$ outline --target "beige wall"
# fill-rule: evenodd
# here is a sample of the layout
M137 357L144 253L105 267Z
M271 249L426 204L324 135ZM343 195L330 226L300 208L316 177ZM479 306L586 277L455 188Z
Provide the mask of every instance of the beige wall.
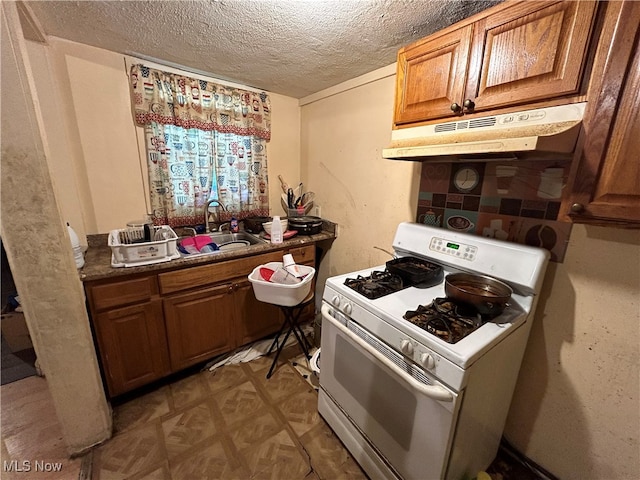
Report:
M300 178L300 111L297 99L270 93L272 117L272 135L271 140L267 145L267 152L269 183L269 202L271 215L287 216L287 212L283 208L280 201L282 192L278 175L282 175L286 182L293 184Z
M640 231L574 225L564 263L550 264L505 432L506 436L522 451L562 479L640 479L640 382Z
M640 367L640 232L576 225L573 229L564 264L550 264L505 432L506 437L521 451L562 479L626 480L640 478L640 398L638 382ZM390 140L394 77L389 77L324 98L314 95L315 101L302 107L302 169L306 174L304 179L316 193L324 216L340 224L340 235L331 248L330 274L338 274L383 263L389 257L372 248L376 245L389 249L398 222L415 219L419 171L417 164L383 160L380 151Z
M331 249L330 275L334 275L383 263L392 257L373 247L377 246L390 251L396 228L399 222L413 219L417 204L419 177L419 163L382 160L381 151L390 141L394 88L394 76L389 76L302 106L301 145L301 158L304 183L316 194L315 201L321 208L321 216L338 224L338 237Z

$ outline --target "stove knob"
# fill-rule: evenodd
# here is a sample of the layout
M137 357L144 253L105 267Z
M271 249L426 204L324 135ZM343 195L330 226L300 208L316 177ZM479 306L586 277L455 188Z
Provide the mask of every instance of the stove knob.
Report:
M434 360L433 356L427 353L423 353L420 357L420 362L425 368L430 369L434 368L435 364L435 360Z
M340 300L339 296L336 295L332 297L332 302L335 307L338 307L340 304Z
M408 340L402 340L401 343L400 348L402 352L406 355L412 355L413 353L413 344Z
M352 312L352 306L350 303L346 303L343 308L345 314L350 315Z

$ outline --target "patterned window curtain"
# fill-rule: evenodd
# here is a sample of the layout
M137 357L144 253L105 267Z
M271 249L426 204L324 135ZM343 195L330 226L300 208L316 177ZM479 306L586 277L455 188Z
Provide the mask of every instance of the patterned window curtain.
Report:
M249 216L268 216L268 189L266 144L270 137L270 101L265 93L251 92L148 68L142 65L132 65L130 73L130 81L136 123L145 127L145 134L153 223L175 226L196 225L204 220L204 205L210 200L218 200L228 211L220 216L227 220L233 214L240 219Z

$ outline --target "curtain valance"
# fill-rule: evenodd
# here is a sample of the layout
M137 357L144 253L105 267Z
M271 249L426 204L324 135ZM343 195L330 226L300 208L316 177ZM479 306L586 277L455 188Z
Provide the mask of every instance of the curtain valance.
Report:
M215 131L247 136L254 136L270 141L270 103L268 95L264 92L254 92L187 77L150 68L141 64L131 65L130 78L136 123L140 125L146 125L154 122L165 125L170 124L189 129L194 128L207 131Z

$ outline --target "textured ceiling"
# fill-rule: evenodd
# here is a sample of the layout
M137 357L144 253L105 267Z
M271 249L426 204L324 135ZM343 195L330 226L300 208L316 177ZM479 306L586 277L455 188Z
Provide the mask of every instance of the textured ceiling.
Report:
M122 53L179 66L218 78L293 97L300 98L393 63L399 48L493 5L496 1L444 0L220 0L198 1L95 1L24 1L45 34Z

